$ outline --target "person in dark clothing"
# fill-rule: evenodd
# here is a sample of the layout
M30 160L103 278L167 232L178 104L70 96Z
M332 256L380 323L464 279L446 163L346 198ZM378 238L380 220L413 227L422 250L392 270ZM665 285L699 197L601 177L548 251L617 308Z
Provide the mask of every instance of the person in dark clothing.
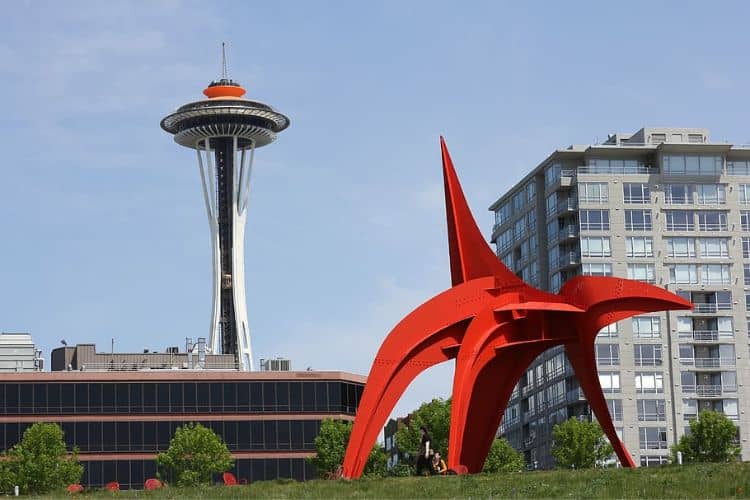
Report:
M422 475L424 469L429 473L431 471L430 452L431 438L425 426L420 427L421 439L419 452L416 463L417 475Z

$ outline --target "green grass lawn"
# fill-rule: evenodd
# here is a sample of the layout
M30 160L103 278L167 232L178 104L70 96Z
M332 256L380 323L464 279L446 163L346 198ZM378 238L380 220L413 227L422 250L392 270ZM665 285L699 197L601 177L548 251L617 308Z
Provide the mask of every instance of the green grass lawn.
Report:
M100 491L86 493L81 498L163 498L176 499L199 498L374 498L623 498L750 498L750 463L682 466L665 466L656 468L589 470L563 470L494 475L488 474L461 476L389 478L351 481L329 481L319 480L302 483L287 481L264 481L245 486L226 487L220 486L193 489L169 488L154 492L126 491L115 493Z

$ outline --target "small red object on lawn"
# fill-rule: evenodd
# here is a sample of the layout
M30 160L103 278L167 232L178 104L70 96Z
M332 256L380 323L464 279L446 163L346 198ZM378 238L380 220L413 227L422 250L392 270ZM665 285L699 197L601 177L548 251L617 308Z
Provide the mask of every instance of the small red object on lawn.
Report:
M224 485L229 486L239 485L235 475L233 473L229 472L224 472L222 476L224 484Z
M67 491L72 494L79 493L83 492L84 488L81 484L71 484L67 487Z
M120 490L120 486L118 482L116 481L111 481L105 485L105 489L109 491L118 491Z
M144 485L144 489L147 490L153 490L158 489L163 487L163 485L160 480L153 478L149 478L151 479L147 479Z

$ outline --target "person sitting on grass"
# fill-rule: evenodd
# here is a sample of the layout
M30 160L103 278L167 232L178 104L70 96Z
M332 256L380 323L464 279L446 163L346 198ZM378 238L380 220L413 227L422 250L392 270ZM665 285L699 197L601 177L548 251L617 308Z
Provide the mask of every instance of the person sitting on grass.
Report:
M447 466L445 462L441 457L440 453L436 452L433 456L432 463L432 468L433 474L445 475L447 471Z

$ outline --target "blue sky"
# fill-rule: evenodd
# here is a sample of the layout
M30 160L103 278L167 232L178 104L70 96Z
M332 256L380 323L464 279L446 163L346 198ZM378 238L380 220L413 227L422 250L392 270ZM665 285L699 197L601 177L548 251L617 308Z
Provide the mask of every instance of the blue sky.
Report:
M199 98L205 85L220 74L220 42L228 41L230 75L244 84L250 97L271 104L291 118L292 125L274 144L258 152L251 191L247 244L248 305L255 357L290 357L295 368L338 369L366 374L381 340L403 315L450 284L445 228L438 136L444 133L478 224L489 237L493 217L486 207L554 148L600 140L615 131L632 132L645 125L708 127L714 140L750 143L747 21L750 11L747 3L639 2L604 4L590 2L199 2L167 0L143 2L12 2L4 6L0 26L0 94L5 98L0 118L0 331L30 331L47 356L62 338L71 343L95 342L104 351L114 336L118 350L162 349L207 334L211 293L210 245L195 157L159 129L159 120L179 105ZM453 368L447 364L424 373L402 399L396 411L402 414L433 396L448 396Z

